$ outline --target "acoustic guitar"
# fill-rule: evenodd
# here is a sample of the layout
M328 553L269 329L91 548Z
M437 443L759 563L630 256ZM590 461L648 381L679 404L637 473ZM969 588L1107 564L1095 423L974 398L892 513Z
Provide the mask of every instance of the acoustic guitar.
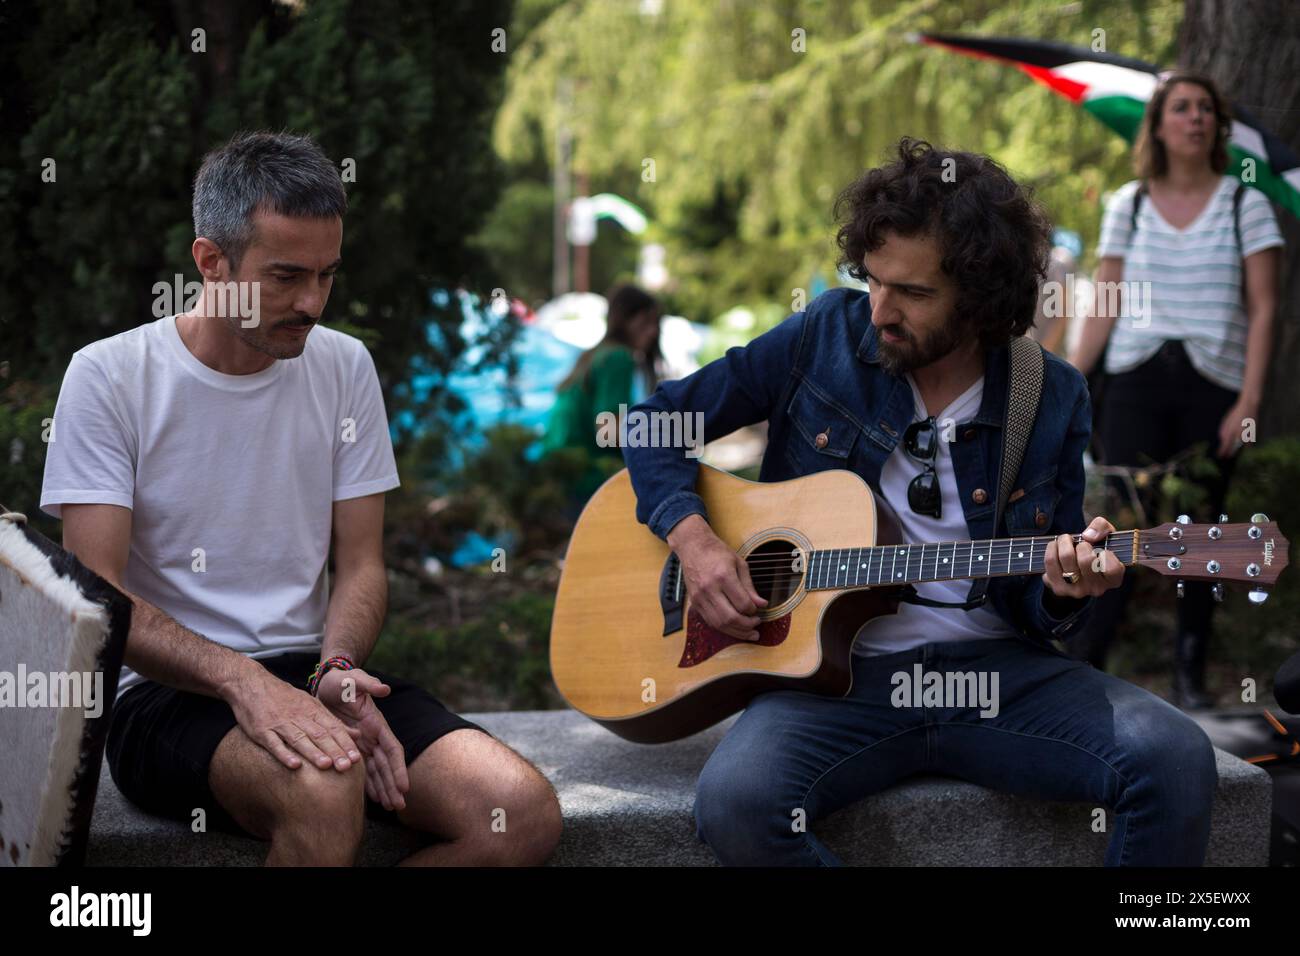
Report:
M769 603L759 611L758 641L737 640L710 627L693 607L676 554L635 518L635 496L626 468L607 480L584 507L567 548L552 621L550 660L556 686L570 705L625 739L647 743L666 742L693 734L742 709L756 694L783 688L843 697L851 687L851 647L858 630L873 617L897 611L903 587L931 581L1043 574L1045 549L1056 536L929 543L904 543L896 516L856 473L839 468L780 482L752 482L701 464L696 491L704 500L713 532L745 558L755 588ZM1250 523L1197 525L1183 517L1152 529L1114 532L1093 546L1111 551L1125 566L1143 565L1182 580L1214 582L1215 598L1222 599L1222 582L1247 582L1253 602L1261 602L1287 562L1288 542L1264 514L1254 514Z

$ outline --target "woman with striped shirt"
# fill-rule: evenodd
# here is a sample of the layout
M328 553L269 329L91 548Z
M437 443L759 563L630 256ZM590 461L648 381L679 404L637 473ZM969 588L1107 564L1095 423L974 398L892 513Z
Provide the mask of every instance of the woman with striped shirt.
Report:
M1168 460L1198 443L1205 443L1218 474L1199 480L1209 498L1198 520L1217 520L1244 435L1257 419L1271 349L1281 233L1265 195L1225 173L1231 118L1225 101L1210 79L1181 71L1163 77L1148 103L1133 153L1138 178L1115 190L1106 205L1099 245L1096 303L1070 361L1088 376L1104 352L1107 381L1100 403L1097 442L1102 459L1109 465L1140 466ZM1189 709L1208 707L1203 676L1213 607L1209 584L1188 581L1178 604L1174 686L1177 705ZM1099 598L1089 624L1072 643L1073 653L1101 668L1134 579L1128 575L1123 586Z

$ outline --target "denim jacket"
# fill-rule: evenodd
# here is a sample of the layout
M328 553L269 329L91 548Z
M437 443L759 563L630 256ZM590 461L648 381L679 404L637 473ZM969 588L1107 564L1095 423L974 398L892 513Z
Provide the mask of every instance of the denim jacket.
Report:
M847 468L859 474L879 497L881 469L913 418L914 402L910 384L880 368L868 294L859 290L838 287L819 296L803 311L687 377L662 383L650 397L629 410L703 412L704 441L712 441L744 426L768 420L768 442L758 480L779 481L833 468ZM951 454L970 539L1076 533L1083 531L1084 455L1091 429L1090 399L1084 376L1060 358L1046 352L1041 402L1017 480L998 528L993 528L1002 429L1008 382L1009 348L986 349L982 404L975 418L957 424ZM699 461L677 447L624 447L624 456L637 498L637 518L661 538L692 512L708 517L703 501L694 491ZM1079 630L1091 609L1092 599L1049 598L1052 608L1045 607L1042 575L992 578L987 584L987 605L1032 643L1045 648ZM829 440L819 447L815 438L824 432Z

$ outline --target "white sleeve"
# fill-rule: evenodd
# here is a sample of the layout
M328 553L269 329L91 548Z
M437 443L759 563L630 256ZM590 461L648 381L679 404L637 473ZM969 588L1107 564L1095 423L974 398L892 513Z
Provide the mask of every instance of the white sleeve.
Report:
M1136 186L1131 189L1122 187L1113 193L1106 205L1097 252L1099 258L1113 256L1122 258L1127 255L1130 237L1130 220L1133 198Z
M1284 241L1271 205L1266 196L1257 190L1248 186L1241 200L1241 207L1239 211L1243 259L1264 249L1284 245Z
M400 485L381 388L373 360L368 351L358 343L354 350L352 379L348 397L342 412L336 439L333 475L333 500L337 501L388 491Z
M95 361L77 352L72 358L65 373L57 402L47 450L40 507L48 514L61 518L61 504L96 503L133 508L137 446L136 435L122 409L109 378Z

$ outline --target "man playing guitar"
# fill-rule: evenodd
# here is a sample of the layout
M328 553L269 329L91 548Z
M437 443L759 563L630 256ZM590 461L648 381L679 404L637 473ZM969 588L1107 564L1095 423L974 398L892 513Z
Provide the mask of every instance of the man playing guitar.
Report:
M903 139L896 160L853 182L837 203L841 263L870 290L834 289L768 332L686 378L666 383L632 411L702 413L706 442L763 419L770 431L759 480L779 481L833 468L852 469L896 512L906 540L927 542L1057 533L1041 574L988 580L985 601L967 579L917 585L925 606L908 603L863 625L854 644L852 689L845 698L782 690L756 696L713 754L700 775L695 811L699 834L725 865L835 865L838 859L805 825L917 772L952 775L1004 792L1107 808L1108 866L1202 865L1217 777L1212 744L1196 722L1153 694L1065 655L1052 644L1081 628L1095 596L1121 583L1125 568L1113 553L1092 547L1115 528L1100 516L1083 531L1084 464L1091 419L1086 381L1069 364L1046 354L1041 398L1022 464L996 528L998 470L1010 370L1008 342L1031 327L1050 241L1048 221L1026 192L989 158ZM637 498L637 518L676 551L694 607L710 626L736 639L756 640L763 604L746 562L711 530L703 500L695 491L699 461L679 448L628 447L623 450ZM898 698L898 677L919 667L923 672L993 676L996 707Z

